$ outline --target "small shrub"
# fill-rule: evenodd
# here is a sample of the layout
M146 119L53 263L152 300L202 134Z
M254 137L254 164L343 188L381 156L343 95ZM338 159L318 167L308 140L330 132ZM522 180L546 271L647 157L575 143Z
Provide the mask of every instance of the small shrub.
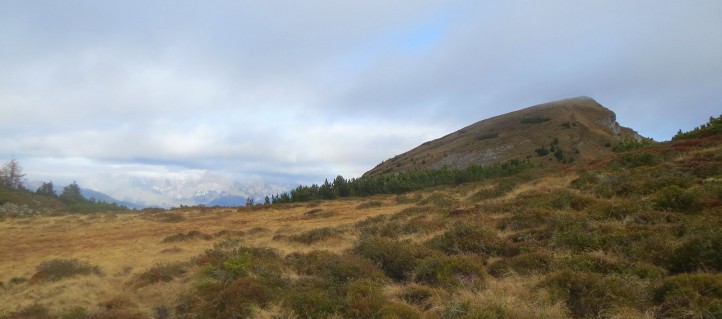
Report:
M162 243L166 243L184 241L196 239L201 239L208 240L213 239L213 235L205 234L197 230L193 230L186 234L180 233L173 235L167 237L162 240Z
M426 308L430 306L429 300L433 297L435 293L433 289L426 286L414 284L405 288L399 297L403 300L411 304L419 306Z
M543 146L540 148L535 149L536 154L540 157L546 156L551 152L545 147Z
M492 188L487 188L480 190L471 196L471 199L475 201L485 200L497 198L501 197L512 191L516 186L516 182L512 180L506 179L497 184Z
M10 279L9 283L15 285L24 283L28 281L28 279L24 277L14 277Z
M504 258L493 263L488 267L489 273L495 277L502 277L512 272L522 275L539 274L546 273L552 270L555 264L554 259L550 254L541 252L535 252L520 255L509 258Z
M174 247L170 248L166 248L160 251L160 253L165 254L171 254L178 253L183 251L183 249L178 247Z
M336 213L332 211L328 211L320 209L316 208L318 209L313 209L308 211L304 213L304 217L309 219L318 218L327 218L336 215Z
M423 216L419 216L410 220L401 226L401 233L406 234L410 234L422 232L428 233L444 228L444 219L430 219Z
M422 318L421 313L413 307L407 304L398 302L391 302L385 304L381 312L380 317L384 319L418 319Z
M604 236L581 225L571 225L571 226L556 230L554 234L553 241L557 246L565 247L577 251L589 251L603 248L605 244L605 240Z
M592 254L573 254L565 258L560 261L560 266L572 270L576 271L606 274L622 273L627 267L625 264L610 258L604 258L607 256L599 256Z
M293 241L307 244L311 244L319 241L326 240L333 237L339 233L335 228L325 227L323 228L313 229L302 233L290 236L289 240Z
M659 314L661 318L718 318L722 317L722 275L718 274L702 273L697 273L693 274L683 274L666 278L659 287L654 290L654 300L659 306Z
M381 201L375 200L371 200L362 203L356 206L356 209L366 209L377 208L383 206L383 204Z
M513 243L507 240L501 239L488 232L470 224L458 222L452 225L452 227L442 234L435 237L427 242L428 246L442 251L448 254L472 253L505 256L512 256L519 253L519 248Z
M647 139L639 139L641 140L631 139L627 138L622 141L613 147L613 152L625 152L647 146L652 145L652 141ZM606 148L606 143L605 146Z
M570 271L563 271L550 276L541 282L540 286L548 289L554 299L565 301L573 316L578 318L597 317L603 313L615 308L626 307L633 308L643 311L648 307L649 297L645 285L641 282L630 277L616 276L605 276L593 273Z
M166 212L162 210L151 210L151 212L143 216L144 219L157 222L170 223L181 222L187 219L183 216L176 213Z
M433 193L416 204L420 206L430 205L441 208L455 207L457 203L456 199L449 195L444 194L440 193Z
M676 249L674 251L669 258L668 265L669 270L674 273L687 272L691 272L699 270L714 271L722 272L722 230L717 230L697 235L688 240Z
M30 282L35 283L41 281L57 281L66 278L82 275L89 275L93 274L98 275L102 275L102 272L98 266L94 266L86 262L83 262L77 259L55 259L41 263L37 268L37 272L31 277Z
M491 133L478 134L476 137L477 140L484 140L496 138L499 136L499 133L495 132L489 132Z
M481 288L487 275L482 261L478 256L462 255L447 256L443 255L433 255L423 259L416 268L414 279L418 282L434 286L451 287L462 285L472 289Z
M410 204L415 203L421 200L422 200L422 195L419 193L417 193L412 196L404 195L397 195L394 200L396 204ZM422 164L426 163L422 160Z
M60 319L83 319L88 318L88 314L86 309L82 307L76 306L72 308L63 313L60 317Z
M520 122L524 124L538 124L547 122L551 120L550 118L535 116L536 117L531 117L523 118Z
M146 271L136 276L134 283L136 286L141 287L160 282L168 282L172 280L176 277L185 274L187 270L185 263L178 262L174 263L158 263Z
M625 153L616 161L616 165L623 167L629 168L633 168L645 166L653 166L659 164L661 160L658 155L650 153L640 153L637 152L633 153Z
M311 277L305 277L297 280L287 289L283 293L282 299L285 305L292 309L300 318L326 318L338 313L342 310L345 304L345 292L339 287L319 278Z
M218 301L213 306L210 312L205 314L215 318L249 318L253 314L254 308L263 307L273 298L274 292L272 287L270 287L260 279L249 277L244 277L233 282L218 295Z
M49 319L54 318L50 314L48 308L42 305L36 303L32 305L25 307L23 309L16 312L12 312L8 317L0 317L0 318L17 319Z
M255 227L247 231L248 235L253 235L270 232L270 230L266 228L262 227Z
M386 302L381 286L374 282L360 280L362 281L354 281L349 283L346 289L345 306L344 312L348 318L378 318Z
M354 251L360 255L372 261L390 278L401 281L410 278L414 269L420 260L432 254L432 252L416 244L404 241L400 241L378 237L366 236L360 239L354 247Z
M697 202L697 195L693 191L682 189L680 186L672 185L661 190L655 202L658 208L663 209L667 209L681 212L698 210L699 206Z
M313 251L306 254L294 253L288 255L285 259L286 264L300 274L305 275L317 276L328 281L339 283L344 283L353 280L359 279L382 280L384 277L383 273L369 261L353 254L339 255L326 251Z
M572 191L566 190L556 192L550 196L550 200L549 204L552 209L581 211L595 201L590 198Z
M530 209L515 214L509 217L501 219L498 224L497 228L501 230L510 230L515 231L519 230L535 228L546 225L550 220L551 213L545 210L539 209Z

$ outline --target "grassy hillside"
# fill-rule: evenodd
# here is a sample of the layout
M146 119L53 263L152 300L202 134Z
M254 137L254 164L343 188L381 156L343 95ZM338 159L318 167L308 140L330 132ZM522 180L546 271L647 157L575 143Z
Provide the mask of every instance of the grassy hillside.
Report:
M709 135L628 149L596 161L580 161L557 168L536 168L511 176L452 186L444 186L403 194L232 209L190 208L139 213L42 216L6 218L0 222L0 247L12 247L0 251L0 313L7 318L589 318L722 318L722 135Z
M642 140L641 136L629 128L621 127L616 121L616 114L587 96L536 105L480 121L437 139L426 142L411 150L384 161L365 174L365 176L374 176L425 169L438 169L445 166L456 169L463 169L472 165L486 165L499 164L514 160L519 161L526 161L547 166L576 161L584 161L611 155L613 147L627 140Z

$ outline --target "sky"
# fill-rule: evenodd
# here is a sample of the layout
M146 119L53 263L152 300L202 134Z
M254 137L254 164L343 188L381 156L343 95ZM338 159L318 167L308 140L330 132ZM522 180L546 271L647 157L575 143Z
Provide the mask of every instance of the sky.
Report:
M97 184L103 179L124 176L181 177L209 171L236 179L306 184L337 176L357 177L383 160L478 121L529 106L570 97L588 95L615 112L620 123L658 141L669 140L679 129L689 130L722 113L722 0L656 0L438 1L434 0L294 1L166 1L0 0L0 160L18 159L30 179Z

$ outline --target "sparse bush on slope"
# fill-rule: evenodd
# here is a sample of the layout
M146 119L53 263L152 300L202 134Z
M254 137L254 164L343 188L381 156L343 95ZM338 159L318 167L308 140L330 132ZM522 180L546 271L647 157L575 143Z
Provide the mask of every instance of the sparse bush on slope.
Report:
M101 269L97 266L92 265L86 262L83 262L77 259L54 259L41 263L37 268L37 272L31 277L30 282L35 283L43 281L57 281L66 278L82 275L103 275Z

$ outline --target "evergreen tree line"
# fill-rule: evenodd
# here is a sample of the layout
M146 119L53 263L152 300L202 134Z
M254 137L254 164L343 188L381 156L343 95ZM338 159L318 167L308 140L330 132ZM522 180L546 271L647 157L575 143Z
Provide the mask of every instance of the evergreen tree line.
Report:
M51 197L56 197L66 204L70 210L79 212L104 210L109 211L125 211L129 209L124 205L119 205L115 203L108 203L104 201L98 201L94 198L87 199L82 194L79 185L74 181L69 185L64 187L60 195L56 193L52 182L45 182L34 192L39 195Z
M718 118L710 117L708 123L702 125L688 132L684 132L680 129L676 135L671 140L682 140L703 137L711 135L722 134L722 114Z
M129 209L126 206L102 201L98 201L94 198L88 199L83 196L78 183L74 181L70 185L63 187L62 192L58 195L55 190L55 185L51 182L44 182L34 193L38 195L57 198L61 201L66 204L69 210L78 212L107 210L114 211L124 211ZM24 177L23 168L16 159L12 159L0 167L0 187L3 187L23 191L32 192L32 190L27 189L24 184Z
M382 194L402 194L407 192L420 190L441 185L456 185L469 182L482 181L487 179L514 175L533 166L529 161L512 160L506 163L486 166L475 165L462 169L450 169L446 167L439 169L425 169L378 176L371 176L347 179L339 175L332 181L325 180L321 185L313 184L309 186L301 185L289 192L275 195L270 198L273 203L282 203L303 202L322 199L330 199L348 197L361 197Z

